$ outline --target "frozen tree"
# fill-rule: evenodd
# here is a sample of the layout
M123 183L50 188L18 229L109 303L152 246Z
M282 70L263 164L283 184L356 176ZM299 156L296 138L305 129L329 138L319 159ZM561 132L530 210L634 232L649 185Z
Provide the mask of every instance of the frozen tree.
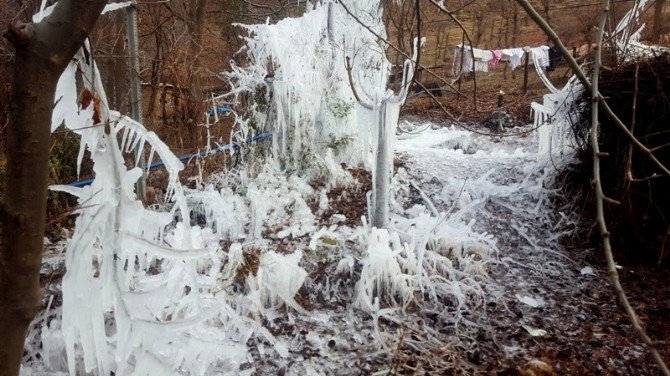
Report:
M385 52L386 31L383 21L384 1L374 0L336 2L325 0L308 6L304 16L297 18L288 18L273 24L241 25L248 31L247 44L244 50L248 59L247 67L233 66L233 71L228 76L232 89L230 95L259 98L258 92L268 94L252 103L248 116L240 125L243 132L239 139L247 138L247 133L256 130L273 131L273 154L281 160L286 168L299 169L316 155L328 158L327 149L334 152L338 162L367 167L373 172L374 182L370 214L372 225L379 228L385 227L388 221L389 188L392 166L392 150L400 107L404 103L415 69L413 60L409 59L403 65L403 83L398 94L386 88L391 66ZM419 51L419 41L414 42L414 61ZM256 129L252 129L248 124L254 124Z
M0 251L0 331L3 336L3 344L0 350L0 375L16 375L19 369L27 327L39 309L41 296L39 279L45 223L46 199L51 118L56 87L59 77L95 24L107 0L90 0L84 1L60 0L49 15L40 22L11 24L5 35L14 47L16 61L13 76L7 146L7 174L2 212L3 247Z

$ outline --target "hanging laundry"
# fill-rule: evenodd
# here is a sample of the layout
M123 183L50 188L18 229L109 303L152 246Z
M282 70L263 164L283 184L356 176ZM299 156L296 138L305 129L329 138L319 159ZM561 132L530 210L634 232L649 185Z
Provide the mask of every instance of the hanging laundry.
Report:
M524 52L523 48L513 48L509 49L503 49L502 52L505 59L509 60L509 63L512 70L516 69L517 67L521 65L521 60L525 52Z
M454 51L454 61L452 71L452 77L456 77L465 72L472 72L473 68L472 54L475 58L474 63L474 70L477 71L488 72L488 63L493 57L490 51L483 50L475 48L471 50L470 46L464 46L458 45Z
M548 52L549 48L545 46L541 46L543 47L533 48L527 57L532 59L533 64L538 76L545 85L552 93L556 93L559 91L553 84L547 76L545 70L549 65L549 56Z
M492 59L488 62L489 66L491 69L495 69L498 65L504 53L500 50L493 50L489 52L493 53L492 54Z
M494 58L492 52L488 50L483 50L474 48L475 52L476 52L478 53L476 54L481 56L480 60L483 62L488 62Z
M454 51L454 62L452 70L452 77L458 77L461 73L466 72L471 72L473 64L472 57L470 53L469 48L465 48L457 47Z
M549 47L544 45L539 47L531 48L531 56L535 64L539 64L539 67L543 68L547 68L550 64L549 53Z
M477 71L488 72L489 68L488 62L482 61L476 61L475 64L475 70Z
M474 48L473 51L474 56L475 60L479 60L484 61L488 56L485 55L485 50ZM490 60L491 59L487 59L486 61Z
M462 47L460 44L454 49L454 62L452 70L452 77L456 77L463 72L472 72L474 66L475 71L487 72L491 69L495 69L499 64L503 58L508 61L512 71L522 64L522 59L526 54L530 62L537 64L542 70L547 69L550 65L551 60L549 54L550 47L543 46L532 48L514 48L498 50L484 50L467 46Z
M554 71L558 65L562 63L564 60L563 56L560 53L555 47L553 47L549 49L549 66L546 71Z

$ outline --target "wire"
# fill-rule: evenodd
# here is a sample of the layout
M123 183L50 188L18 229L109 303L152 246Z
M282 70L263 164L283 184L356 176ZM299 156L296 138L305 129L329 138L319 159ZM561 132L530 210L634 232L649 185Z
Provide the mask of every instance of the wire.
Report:
M553 7L547 8L547 11L552 12L550 11L570 10L588 7L593 7L602 5L598 2L592 2L594 3L579 4L567 6L559 7ZM424 24L428 24L445 23L449 21L449 19L441 19L443 20L423 21ZM619 0L617 1L612 1L612 3L620 4L625 3L633 2L637 0ZM473 20L478 17L472 16L467 16L465 17L459 17L460 20ZM518 11L510 14L524 15L526 13L522 8ZM542 10L544 11L544 7Z

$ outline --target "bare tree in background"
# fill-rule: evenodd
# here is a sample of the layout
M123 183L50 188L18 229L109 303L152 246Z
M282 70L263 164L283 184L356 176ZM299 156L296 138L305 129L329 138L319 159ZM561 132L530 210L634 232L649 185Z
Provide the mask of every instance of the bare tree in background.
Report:
M12 43L15 53L15 64L13 74L8 128L6 180L0 220L3 239L0 251L0 331L4 342L0 348L0 376L17 375L21 362L26 331L33 318L40 308L41 292L39 280L44 236L51 118L58 79L95 24L107 0L59 0L52 13L39 23L14 23L9 26L4 36Z
M656 0L654 7L654 18L652 36L652 41L658 43L660 42L661 35L666 31L665 27L667 27L664 21L663 13L667 0Z
M190 37L189 50L192 63L192 73L190 77L190 81L189 88L192 100L199 103L203 100L203 93L201 81L202 69L200 59L200 55L203 49L203 30L207 5L210 0L189 0L188 4L186 24L189 31Z

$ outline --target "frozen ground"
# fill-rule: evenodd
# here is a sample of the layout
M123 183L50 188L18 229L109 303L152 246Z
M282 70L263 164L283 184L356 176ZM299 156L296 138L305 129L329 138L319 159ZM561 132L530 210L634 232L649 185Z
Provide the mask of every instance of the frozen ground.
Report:
M321 322L316 318L293 317L294 322L280 320L277 328L291 345L293 356L287 359L261 357L253 363L259 373L314 374L425 374L517 374L519 369L541 367L537 360L547 363L559 374L655 374L643 349L636 345L625 316L621 314L603 271L584 260L591 258L591 250L567 251L561 246L574 224L570 213L557 212L548 200L557 193L541 186L553 172L537 155L536 137L489 138L446 127L416 123L403 125L419 133L401 135L396 145L398 171L395 177L396 200L392 223L397 232L407 231L423 212L436 210L440 219L456 216L473 225L473 230L493 240L492 252L486 259L486 274L476 274L476 281L485 293L483 300L469 306L456 323L452 301L426 302L409 307L405 312L385 312L377 316L348 308L346 300L314 303L317 312L331 319ZM319 263L328 263L328 255L318 255ZM358 264L361 256L355 248L351 251Z
M440 210L465 204L478 199L482 200L472 211L472 217L477 221L474 230L494 234L498 249L497 258L490 263L487 302L474 316L476 331L470 338L459 338L460 345L456 356L471 373L501 372L522 366L532 359L539 359L548 363L560 374L655 374L656 370L648 365L646 353L635 342L626 318L621 312L606 281L606 273L586 261L600 258L589 250L567 251L563 245L570 245L570 231L575 224L571 213L560 212L552 203L562 193L544 187L554 172L551 161L545 161L537 152L537 140L533 137L490 138L441 127L415 135L402 136L396 150L407 159L406 168ZM454 340L446 337L441 340L451 344Z
M219 189L221 194L232 185L244 186L250 212L267 210L264 223L254 223L255 214L245 217L243 199L234 206L221 207L224 213L235 207L231 222L252 218L245 226L225 228L229 235L247 239L241 243L244 259L232 284L217 286L213 295L227 294L225 300L241 303L263 292L252 283L273 285L272 276L293 273L304 280L293 300L280 294L259 310L237 310L268 330L270 334L246 337L248 354L238 363L205 367L206 373L316 375L395 374L517 374L517 368L538 366L537 360L547 363L560 374L655 374L647 364L645 351L634 344L626 317L622 315L599 267L586 263L590 250L566 251L562 246L574 223L570 213L562 213L549 202L559 192L542 187L552 174L551 163L539 158L535 136L491 138L444 126L414 122L401 125L412 133L401 133L397 142L390 239L369 230L354 217L360 207L332 209L336 205L361 206L361 202L347 196L357 189L339 191L312 182L311 187L294 177L277 180L277 171L266 171L252 180L229 178L192 197L206 197ZM62 247L53 245L44 264L45 311L36 322L23 374L54 374L65 371L65 359L57 329L61 301L58 284L64 268L58 264ZM298 268L273 270L273 259L294 254L305 275ZM233 259L230 242L220 242L224 272ZM253 201L270 192L277 197L261 209ZM51 329L42 339L37 329L49 321ZM250 279L261 268L266 279ZM286 256L282 268L294 265ZM395 260L383 259L393 249ZM39 351L40 342L50 349ZM297 193L305 199L290 198Z

